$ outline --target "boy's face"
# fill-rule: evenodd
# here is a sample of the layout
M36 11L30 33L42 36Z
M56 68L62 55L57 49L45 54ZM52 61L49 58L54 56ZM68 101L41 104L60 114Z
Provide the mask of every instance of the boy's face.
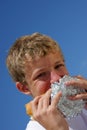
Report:
M33 97L35 97L39 95L44 94L50 87L51 83L55 82L56 81L60 81L58 80L66 74L67 76L68 72L66 68L63 60L60 54L61 53L56 52L58 53L52 54L54 53L51 53L48 55L44 57L34 60L30 63L29 62L29 66L27 63L26 70L26 80L28 84L29 91L30 91Z

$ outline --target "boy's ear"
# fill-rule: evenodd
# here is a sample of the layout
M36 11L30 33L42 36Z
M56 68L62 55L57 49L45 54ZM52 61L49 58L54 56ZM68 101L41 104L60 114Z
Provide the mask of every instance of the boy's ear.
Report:
M30 95L31 95L31 93L26 85L21 84L23 83L17 82L16 81L16 86L19 91L25 94Z

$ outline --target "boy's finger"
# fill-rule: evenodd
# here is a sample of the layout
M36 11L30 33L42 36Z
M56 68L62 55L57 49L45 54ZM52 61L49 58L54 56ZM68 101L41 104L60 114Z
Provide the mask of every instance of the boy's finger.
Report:
M53 98L51 104L52 105L56 107L62 95L62 92L61 91L57 93Z

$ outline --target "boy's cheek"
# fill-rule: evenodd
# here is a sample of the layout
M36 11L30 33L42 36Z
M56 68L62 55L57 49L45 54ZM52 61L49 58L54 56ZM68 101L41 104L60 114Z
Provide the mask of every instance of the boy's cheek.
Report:
M47 92L48 89L50 89L50 85L44 85L40 87L39 88L39 93L41 94L45 94L43 93Z

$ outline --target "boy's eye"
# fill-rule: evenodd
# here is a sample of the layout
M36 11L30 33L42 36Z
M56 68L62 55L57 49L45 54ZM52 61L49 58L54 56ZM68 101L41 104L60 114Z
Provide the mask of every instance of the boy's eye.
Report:
M36 78L40 78L46 76L48 74L46 72L42 72L44 73L40 73L39 76L38 74Z
M55 66L55 69L59 69L61 67L65 65L63 64L59 64Z

